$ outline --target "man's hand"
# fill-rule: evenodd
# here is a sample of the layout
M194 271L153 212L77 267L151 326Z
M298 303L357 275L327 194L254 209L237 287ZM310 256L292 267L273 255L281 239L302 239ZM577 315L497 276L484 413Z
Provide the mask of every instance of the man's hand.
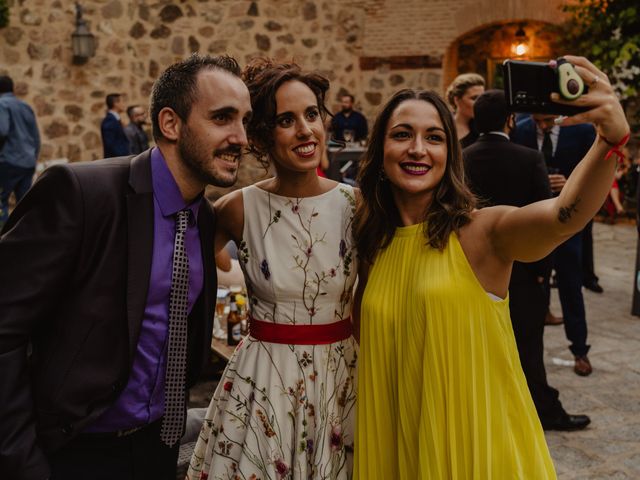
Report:
M552 193L558 193L561 191L567 180L565 176L561 174L550 174L548 175Z

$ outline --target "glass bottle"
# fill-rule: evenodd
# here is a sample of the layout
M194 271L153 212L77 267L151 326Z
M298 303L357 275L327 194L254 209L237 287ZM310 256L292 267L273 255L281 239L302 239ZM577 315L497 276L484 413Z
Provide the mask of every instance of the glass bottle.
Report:
M231 346L237 345L240 341L242 337L241 332L241 319L238 313L238 308L236 302L235 296L231 296L230 309L227 319L227 344Z

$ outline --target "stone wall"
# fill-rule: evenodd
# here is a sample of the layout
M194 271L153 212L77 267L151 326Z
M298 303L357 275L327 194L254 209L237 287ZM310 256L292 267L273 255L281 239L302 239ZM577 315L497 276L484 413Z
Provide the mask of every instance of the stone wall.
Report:
M102 155L99 125L105 111L104 98L107 93L124 92L128 104L138 103L146 105L153 81L164 68L194 51L213 54L230 53L243 64L255 55L265 55L280 59L294 59L305 67L319 70L331 79L330 108L337 109L338 95L346 90L355 94L357 106L371 119L377 108L394 91L403 87L425 87L443 91L443 72L457 68L447 64L447 51L460 37L487 24L529 19L556 23L559 19L558 0L457 0L318 0L209 0L83 0L84 16L97 39L97 54L84 65L73 65L70 36L74 28L75 11L73 2L66 0L9 0L11 12L10 25L0 31L0 70L11 75L16 82L17 93L35 108L43 138L42 160L65 157L72 161L97 159ZM402 55L399 61L389 59Z

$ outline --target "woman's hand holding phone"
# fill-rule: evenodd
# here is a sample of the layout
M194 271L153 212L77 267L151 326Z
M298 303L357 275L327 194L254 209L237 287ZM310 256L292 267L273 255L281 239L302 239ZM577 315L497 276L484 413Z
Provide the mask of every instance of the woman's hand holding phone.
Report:
M621 105L613 89L607 76L586 58L566 55L565 59L572 64L575 70L589 88L587 93L574 100L565 100L557 93L551 93L551 100L559 104L580 106L588 108L588 110L563 119L559 124L565 126L583 123L593 123L599 136L610 145L616 145L629 133L630 128Z

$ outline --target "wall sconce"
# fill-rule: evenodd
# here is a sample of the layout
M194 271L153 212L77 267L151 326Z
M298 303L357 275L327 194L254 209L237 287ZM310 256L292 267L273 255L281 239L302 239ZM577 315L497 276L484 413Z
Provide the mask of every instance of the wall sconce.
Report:
M96 43L94 35L89 30L86 22L82 17L82 8L80 4L76 3L76 26L75 30L72 34L73 63L77 65L85 64L89 58L93 57L95 54Z
M518 57L522 57L526 55L529 51L529 40L525 32L522 23L518 29L515 33L515 37L514 41L512 45L512 53Z

